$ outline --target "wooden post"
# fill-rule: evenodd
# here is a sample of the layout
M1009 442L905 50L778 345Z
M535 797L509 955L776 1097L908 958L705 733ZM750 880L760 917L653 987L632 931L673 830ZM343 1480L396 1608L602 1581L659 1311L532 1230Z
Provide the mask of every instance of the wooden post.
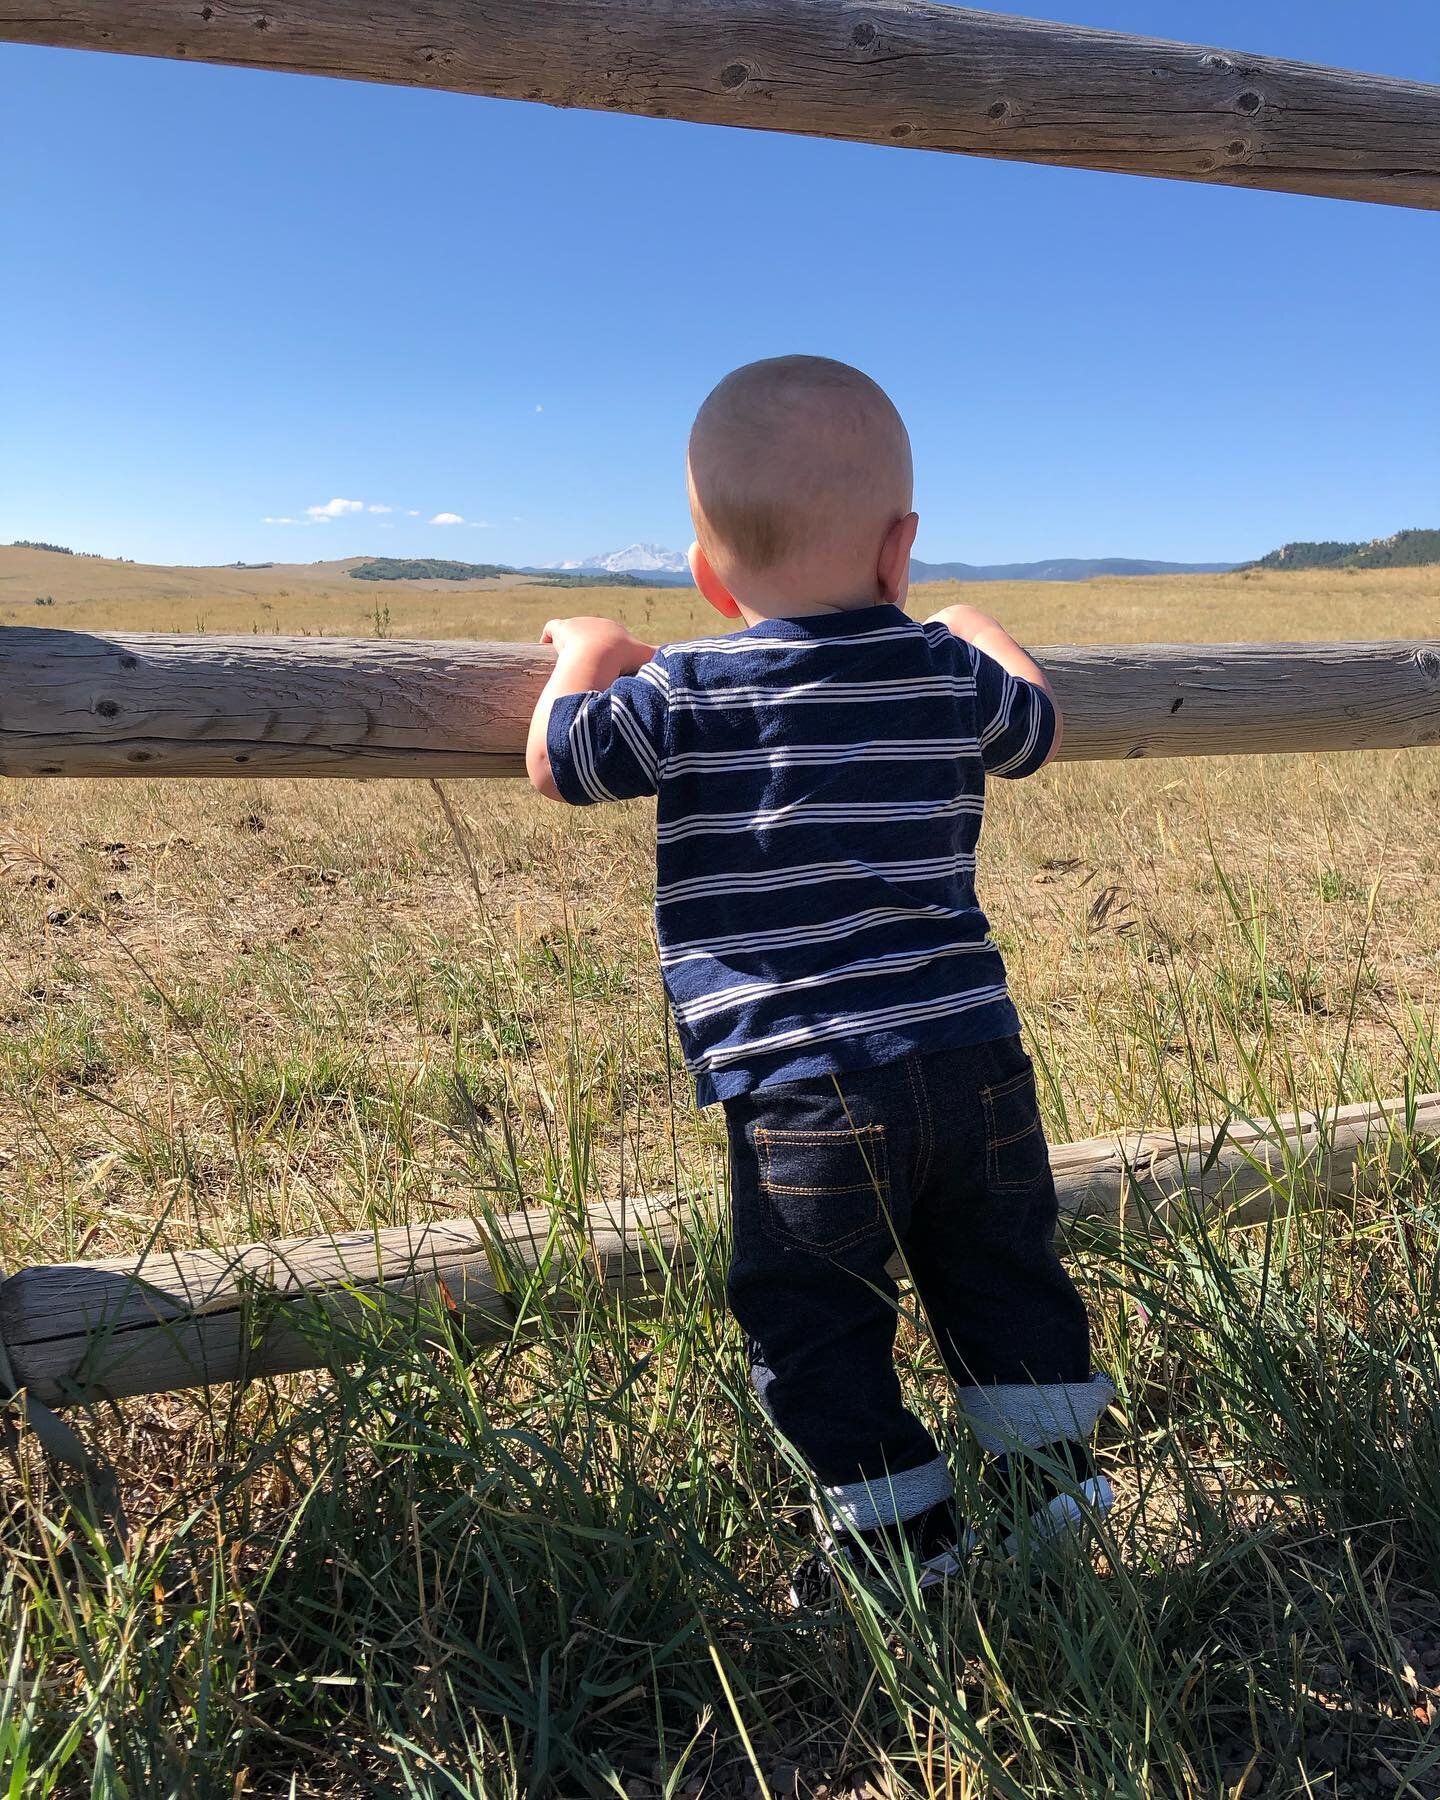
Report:
M0 630L0 774L12 776L512 776L520 774L526 727L552 653L526 645L296 638L100 634L14 627ZM1404 747L1440 743L1440 640L1422 643L1189 646L1053 647L1035 652L1051 675L1067 718L1062 758L1078 760Z
M248 66L932 150L1430 208L1440 207L1440 89L1416 82L910 0L477 0L371 0L214 0L0 0L0 39Z
M604 1292L637 1307L655 1300L667 1283L684 1279L697 1254L710 1257L714 1221L705 1204L667 1200L601 1204L579 1218L536 1209L482 1221L462 1221L262 1244L24 1269L0 1284L0 1332L17 1385L49 1407L340 1364L354 1356L358 1333L409 1328L447 1312L473 1343L503 1340L523 1321L525 1287L539 1278L551 1310L565 1313ZM1073 1220L1106 1219L1140 1230L1183 1207L1219 1211L1247 1223L1266 1216L1296 1184L1344 1203L1363 1164L1399 1166L1418 1143L1440 1137L1440 1094L1281 1119L1278 1128L1230 1124L1224 1131L1146 1132L1055 1147L1051 1156L1063 1212Z

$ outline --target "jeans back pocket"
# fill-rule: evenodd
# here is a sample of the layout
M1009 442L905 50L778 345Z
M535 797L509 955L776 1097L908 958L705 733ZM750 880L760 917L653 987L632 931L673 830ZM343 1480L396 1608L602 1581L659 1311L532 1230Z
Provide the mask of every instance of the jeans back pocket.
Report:
M1049 1175L1049 1156L1040 1117L1033 1071L1028 1070L1005 1081L980 1088L985 1124L988 1185L992 1192L1017 1191L1033 1188Z
M817 1254L833 1255L884 1235L889 1202L889 1176L885 1128L879 1123L836 1129L789 1130L758 1126L753 1133L759 1168L759 1190L767 1234L780 1243Z

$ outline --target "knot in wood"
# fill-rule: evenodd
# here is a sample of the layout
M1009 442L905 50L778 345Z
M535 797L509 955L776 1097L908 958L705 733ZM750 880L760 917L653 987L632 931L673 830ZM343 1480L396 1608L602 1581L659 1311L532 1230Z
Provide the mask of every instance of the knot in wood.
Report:
M852 45L858 48L865 48L874 44L878 36L877 28L871 23L867 22L862 22L856 25L851 35Z
M1428 648L1421 648L1416 653L1416 664L1421 674L1430 682L1440 684L1440 653Z
M751 79L753 71L749 66L741 62L733 62L723 68L719 76L721 87L728 91L734 91L742 87Z
M116 701L109 699L103 699L95 703L94 711L102 718L114 718L120 713L120 706Z
M889 135L892 140L903 140L915 134L917 128L913 124L906 122L900 122L890 128Z
M1246 115L1254 115L1259 111L1263 103L1262 96L1254 90L1245 90L1239 94L1236 103L1237 110Z
M1010 107L1007 101L1000 99L991 104L987 109L987 116L994 120L1002 119L1009 113Z

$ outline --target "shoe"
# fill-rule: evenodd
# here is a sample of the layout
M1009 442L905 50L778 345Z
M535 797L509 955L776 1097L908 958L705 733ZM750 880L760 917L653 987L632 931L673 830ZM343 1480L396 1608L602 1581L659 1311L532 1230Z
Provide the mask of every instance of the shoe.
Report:
M1072 1440L1061 1440L1021 1453L990 1458L982 1475L982 1485L994 1502L996 1542L1003 1556L1015 1557L1026 1539L1033 1544L1044 1544L1082 1535L1111 1509L1115 1497L1110 1483L1098 1471L1088 1444Z
M853 1578L879 1600L896 1599L908 1584L907 1567L915 1570L917 1587L922 1591L938 1586L958 1573L977 1540L975 1533L958 1519L951 1499L938 1502L909 1520L836 1535L833 1528L823 1532L816 1548L797 1565L791 1577L790 1600L796 1611L822 1613L834 1610L846 1579L837 1566L843 1560Z

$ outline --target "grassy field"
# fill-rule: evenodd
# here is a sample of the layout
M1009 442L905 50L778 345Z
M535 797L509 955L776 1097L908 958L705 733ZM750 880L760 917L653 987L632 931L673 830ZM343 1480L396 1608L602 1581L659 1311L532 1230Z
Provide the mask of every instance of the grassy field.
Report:
M944 1598L885 1623L862 1600L831 1625L796 1622L779 1601L803 1529L807 1488L749 1399L740 1344L724 1316L719 1249L656 1318L627 1322L591 1292L577 1325L550 1320L543 1283L528 1299L535 1329L502 1351L473 1352L452 1333L356 1340L333 1376L128 1403L82 1420L115 1480L108 1500L60 1480L27 1445L0 1475L0 1761L13 1795L961 1795L1440 1795L1440 1347L1433 1161L1421 1156L1344 1214L1314 1207L1302 1174L1282 1182L1269 1229L1190 1220L1155 1238L1093 1234L1071 1246L1119 1401L1102 1426L1102 1455L1122 1500L1093 1559L1048 1572L983 1561ZM449 785L452 824L423 784L12 782L0 801L0 1264L453 1216L526 1203L567 1218L586 1196L687 1187L723 1194L717 1122L695 1111L668 1036L647 921L650 811L642 804L570 815L511 783ZM1440 759L1427 752L1060 767L993 796L980 885L1010 962L1054 1138L1440 1088ZM530 638L550 611L615 610L641 634L679 636L701 620L690 593L355 583L338 571L173 571L0 551L0 624ZM967 589L1030 643L1433 636L1434 578L1429 571L1311 577L1276 574ZM915 1402L952 1445L962 1489L974 1479L926 1338L906 1323L901 1348Z

